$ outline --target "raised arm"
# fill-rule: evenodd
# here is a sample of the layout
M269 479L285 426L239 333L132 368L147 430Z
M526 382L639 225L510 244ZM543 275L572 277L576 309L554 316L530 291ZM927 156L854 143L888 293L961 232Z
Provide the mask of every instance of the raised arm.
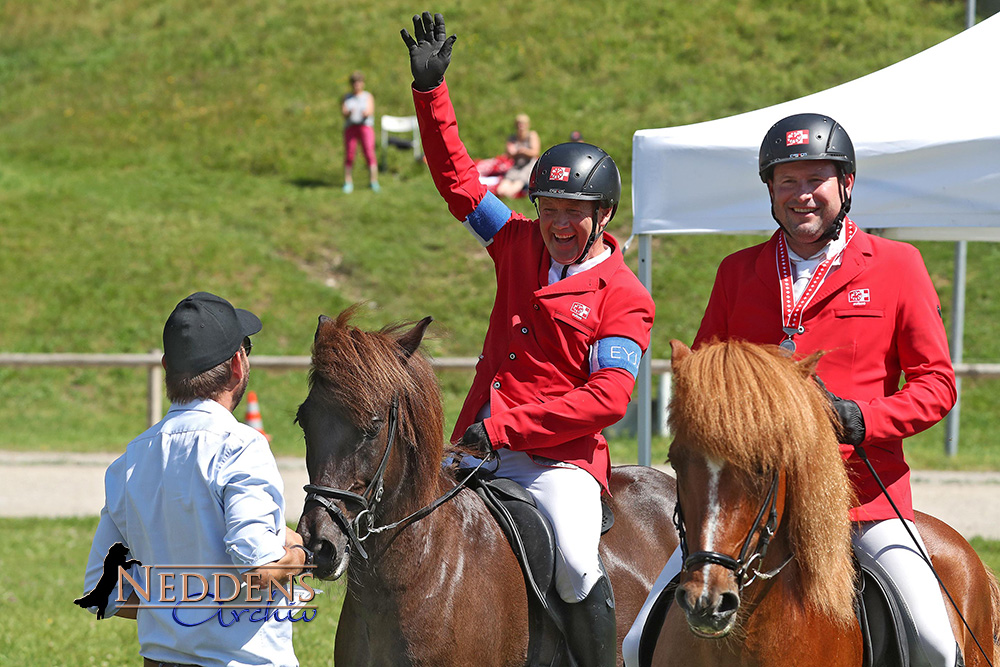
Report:
M438 191L446 201L453 216L465 224L481 244L489 246L493 237L512 215L510 209L486 189L479 179L479 173L460 138L457 121L444 78L445 72L450 62L455 35L448 37L442 15L425 13L413 17L414 37L402 29L401 35L409 51L411 69L413 76L413 98L427 164Z

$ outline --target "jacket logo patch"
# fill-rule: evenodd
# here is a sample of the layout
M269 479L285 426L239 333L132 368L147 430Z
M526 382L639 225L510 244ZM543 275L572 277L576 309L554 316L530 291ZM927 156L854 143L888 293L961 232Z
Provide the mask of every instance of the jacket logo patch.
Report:
M591 310L591 308L579 302L574 302L570 309L571 314L577 319L582 321L587 318Z
M867 287L863 289L855 289L848 292L848 299L849 303L857 307L864 306L870 302L870 291Z

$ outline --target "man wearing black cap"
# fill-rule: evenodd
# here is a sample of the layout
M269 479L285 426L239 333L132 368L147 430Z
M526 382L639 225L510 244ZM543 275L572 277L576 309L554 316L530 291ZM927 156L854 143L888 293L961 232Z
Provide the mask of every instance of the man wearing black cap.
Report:
M190 600L208 591L201 603L230 599L227 605L261 606L251 596L267 598L270 581L280 582L299 572L306 559L300 537L284 525L283 483L266 440L258 431L237 421L232 413L245 392L249 373L250 337L263 328L257 316L217 296L200 291L180 301L167 320L163 334L167 394L172 404L164 419L131 442L105 474L106 501L92 546L84 584L88 591L100 580L104 557L116 542L126 546L134 558L153 570L133 567L130 574L144 588L140 610L121 608L120 593L133 605L141 600L127 580L108 597L108 614L137 618L140 649L146 665L298 665L292 647L292 625L260 610L252 623L249 612L235 619L219 610L219 621L202 622L212 611L183 607L182 592ZM260 590L237 589L225 575L244 580L248 571L260 576ZM220 566L218 580L206 565ZM175 588L162 589L164 575ZM281 596L275 604L288 604Z

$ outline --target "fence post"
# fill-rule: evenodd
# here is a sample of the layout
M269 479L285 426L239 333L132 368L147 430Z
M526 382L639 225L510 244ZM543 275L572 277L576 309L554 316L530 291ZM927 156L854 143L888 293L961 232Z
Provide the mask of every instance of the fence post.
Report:
M148 395L147 418L148 426L151 427L158 423L162 417L163 371L159 359L163 353L159 350L154 348L150 353L156 360L148 365Z

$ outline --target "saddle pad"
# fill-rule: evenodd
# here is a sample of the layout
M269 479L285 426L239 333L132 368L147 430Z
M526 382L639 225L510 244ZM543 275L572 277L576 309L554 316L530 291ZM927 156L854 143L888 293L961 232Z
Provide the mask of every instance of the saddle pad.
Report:
M479 474L469 479L469 486L480 496L506 536L521 566L529 589L533 591L535 598L546 607L546 593L553 584L555 567L555 538L550 524L537 508L525 489L512 480Z

